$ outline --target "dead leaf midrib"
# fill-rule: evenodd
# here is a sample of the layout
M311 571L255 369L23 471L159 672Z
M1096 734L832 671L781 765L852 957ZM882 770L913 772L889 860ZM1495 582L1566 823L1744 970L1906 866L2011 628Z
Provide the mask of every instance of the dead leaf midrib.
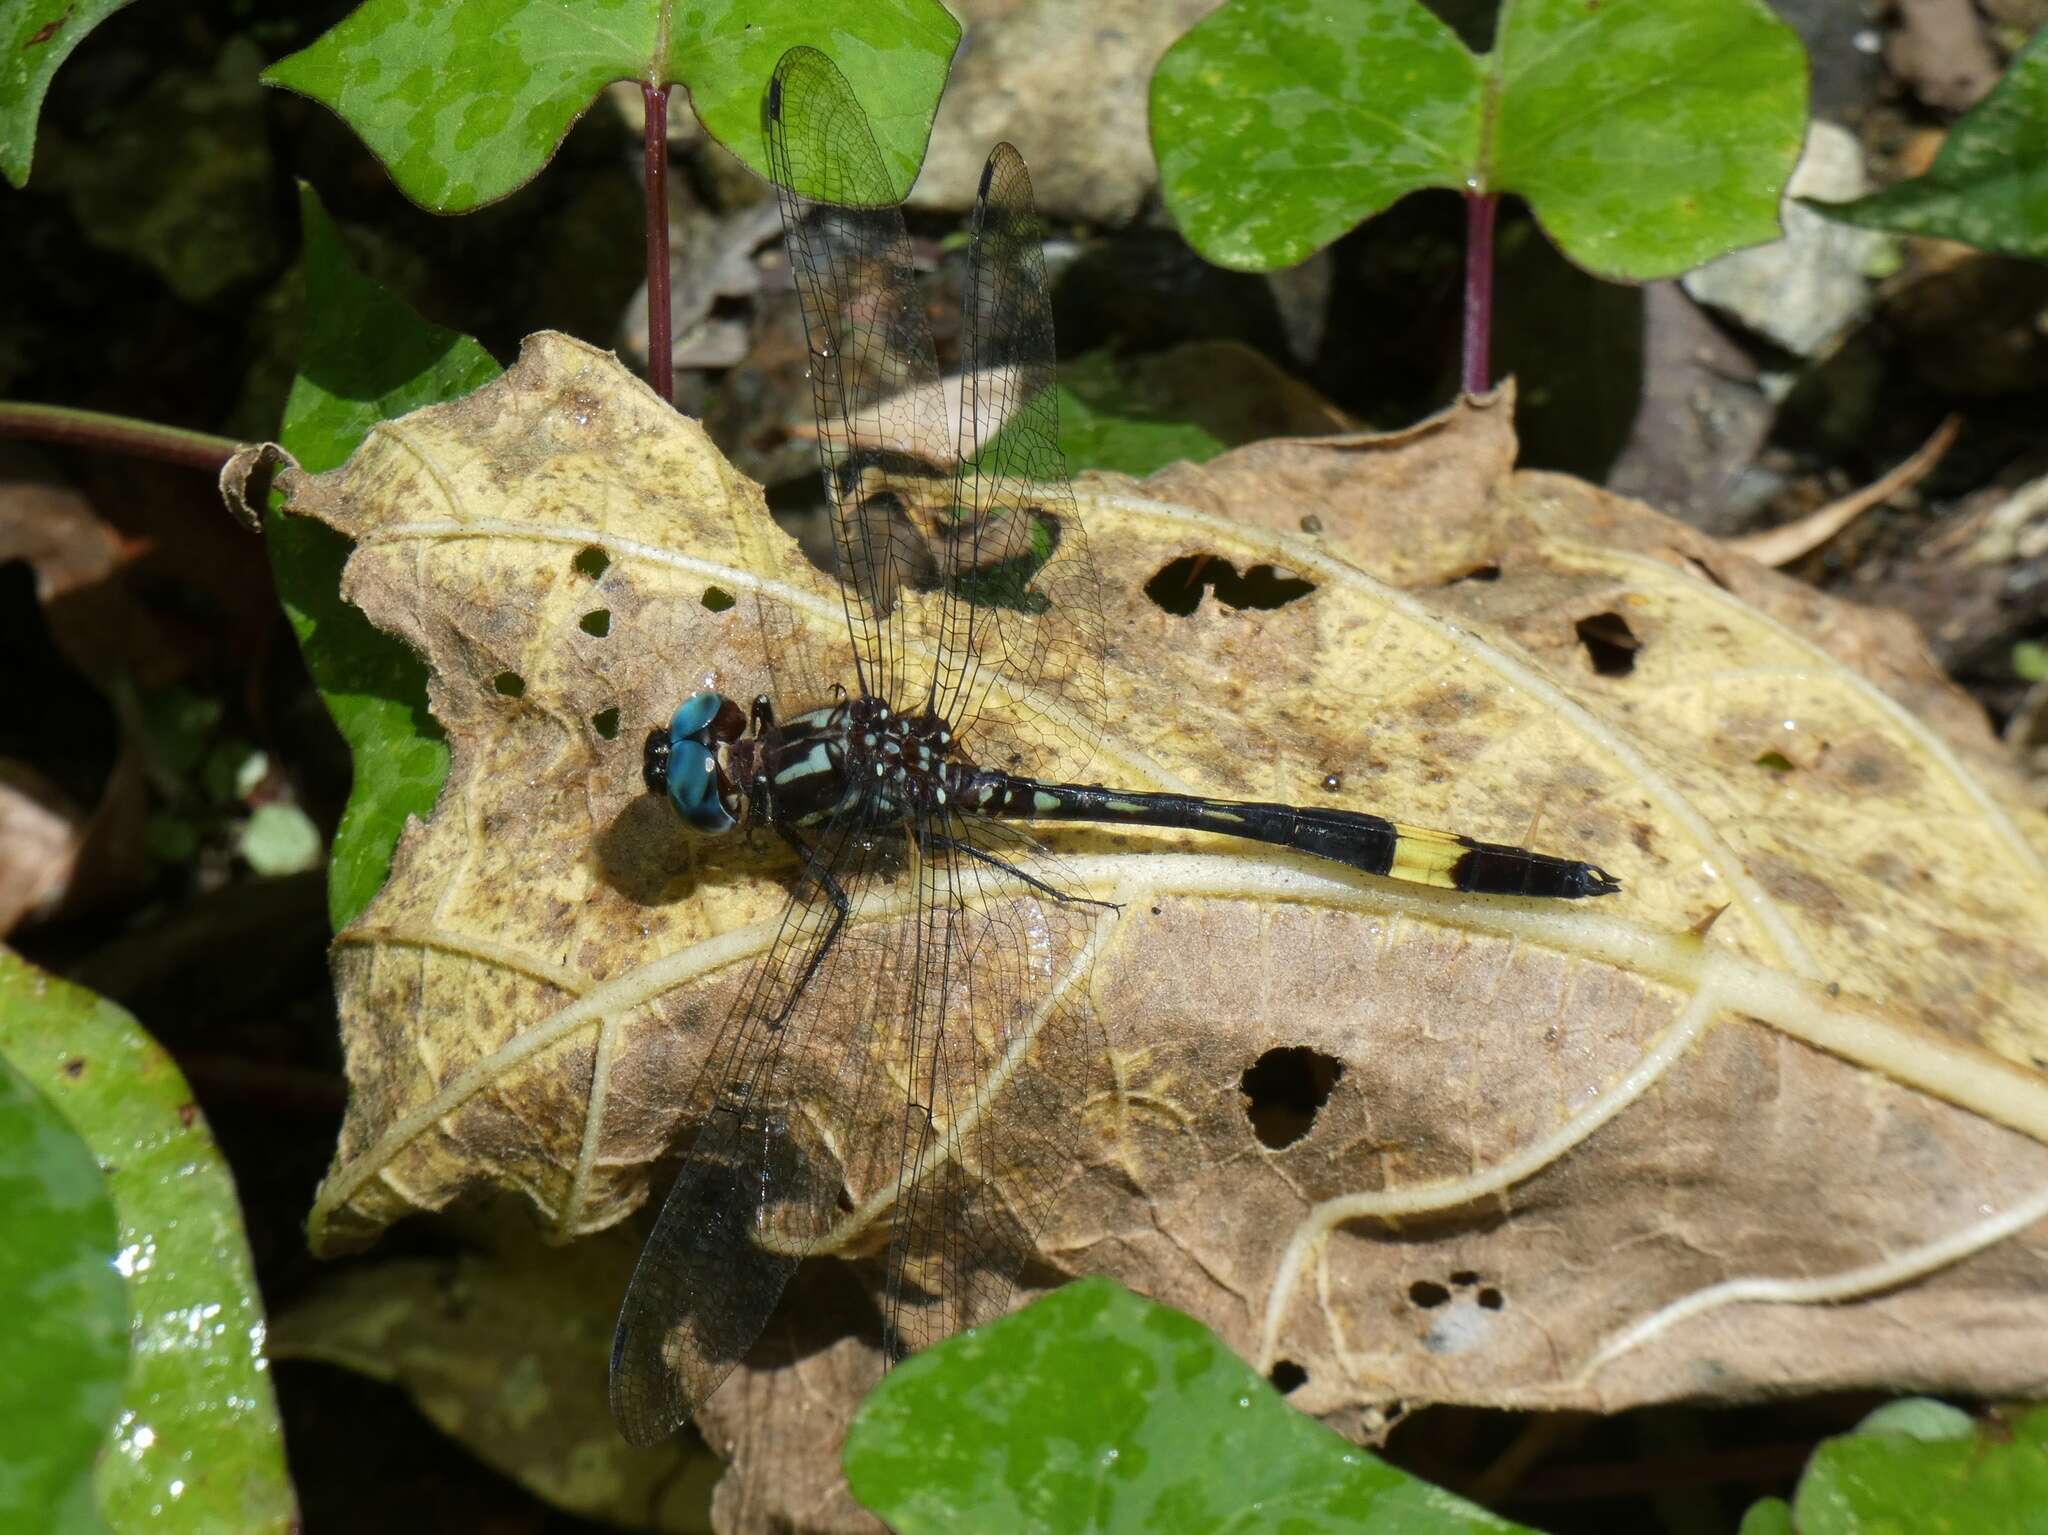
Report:
M1319 573L1326 582L1342 585L1428 629L1540 703L1623 770L1624 776L1687 832L1757 928L1775 944L1782 960L1812 977L1820 968L1781 906L1744 870L1740 857L1678 786L1660 773L1623 735L1571 696L1533 660L1512 656L1505 638L1498 645L1442 616L1410 593L1388 585L1293 534L1252 528L1178 504L1118 496L1103 498L1128 513L1198 526L1219 542L1228 541L1289 567Z

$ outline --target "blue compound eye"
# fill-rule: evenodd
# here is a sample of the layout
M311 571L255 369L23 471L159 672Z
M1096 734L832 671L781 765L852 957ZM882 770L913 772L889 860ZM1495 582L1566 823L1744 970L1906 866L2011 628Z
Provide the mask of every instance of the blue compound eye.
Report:
M717 745L737 738L744 727L744 716L721 694L707 690L691 696L674 712L668 729L651 732L647 743L643 777L652 792L665 793L680 815L698 831L716 835L736 826L738 797L718 762Z
M717 720L727 702L723 695L714 691L700 691L687 698L675 711L669 729L672 740L678 742L692 738L702 745L709 745L707 731Z
M727 832L736 825L736 818L726 809L721 794L718 768L714 753L693 741L672 741L667 767L666 782L668 795L680 814L697 830L711 834Z

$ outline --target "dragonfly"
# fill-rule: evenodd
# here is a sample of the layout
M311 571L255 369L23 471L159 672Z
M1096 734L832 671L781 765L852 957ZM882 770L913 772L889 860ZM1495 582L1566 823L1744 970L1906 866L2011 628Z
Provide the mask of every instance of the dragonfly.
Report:
M1024 160L1005 142L987 158L970 223L959 382L951 395L942 380L903 217L867 115L826 55L800 47L781 57L765 97L764 130L807 335L822 471L838 559L846 639L834 688L787 715L765 690L746 708L716 689L693 693L646 739L644 783L700 835L772 835L796 864L772 939L743 976L683 1109L694 1135L625 1294L611 1358L611 1406L626 1439L652 1444L683 1424L756 1343L800 1261L821 1254L881 1259L884 1363L1002 1311L1048 1207L1077 1162L1076 1131L1092 1063L1085 974L1113 904L1088 895L1027 827L1079 822L1212 833L1396 880L1493 895L1570 899L1612 895L1620 883L1597 865L1345 810L1121 789L1078 780L1106 729L1102 592L1058 443L1053 331L1038 217Z

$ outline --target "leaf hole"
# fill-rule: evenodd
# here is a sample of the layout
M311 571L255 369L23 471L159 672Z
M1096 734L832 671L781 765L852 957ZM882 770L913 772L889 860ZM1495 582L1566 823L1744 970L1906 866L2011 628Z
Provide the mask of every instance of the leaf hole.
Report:
M714 613L727 611L735 605L736 599L731 593L717 586L709 586L705 591L701 600L705 608Z
M598 609L586 613L580 621L580 626L584 632L594 637L602 638L608 636L611 616L608 610Z
M1618 613L1605 612L1580 620L1575 626L1578 637L1597 675L1615 677L1629 675L1633 670L1641 643L1625 620Z
M1269 1382L1283 1395L1291 1394L1307 1382L1308 1374L1302 1366L1293 1360L1283 1359L1276 1362L1269 1373Z
M1478 1305L1485 1309L1495 1311L1501 1310L1504 1305L1504 1296L1502 1291L1495 1287L1488 1286L1480 1288L1476 1298Z
M1315 584L1266 562L1253 566L1241 576L1230 560L1204 553L1183 556L1168 562L1144 585L1145 593L1157 606L1176 616L1189 617L1198 609L1206 590L1212 590L1220 603L1237 610L1273 611L1306 596L1315 589Z
M1442 584L1447 587L1469 582L1498 582L1502 573L1498 563L1486 562L1475 565L1448 577Z
M523 696L526 684L522 676L512 670L505 670L497 674L492 680L492 686L500 695L517 699Z
M611 740L616 738L620 720L620 709L614 706L597 712L592 717L592 725L602 739Z
M1469 1287L1477 1283L1481 1277L1476 1271L1466 1270L1461 1270L1452 1273L1449 1277L1450 1284L1456 1287Z
M1240 1090L1247 1100L1246 1114L1255 1135L1268 1149L1281 1150L1305 1137L1345 1071L1342 1061L1306 1047L1283 1047L1267 1051L1241 1077Z
M577 572L593 580L600 578L609 567L610 558L601 547L590 545L579 551L572 563Z
M1432 1280L1417 1280L1410 1285L1408 1293L1411 1303L1421 1309L1433 1309L1450 1301L1450 1290L1444 1285Z
M1795 770L1795 764L1783 754L1774 750L1766 750L1753 759L1755 765L1775 773L1788 773Z

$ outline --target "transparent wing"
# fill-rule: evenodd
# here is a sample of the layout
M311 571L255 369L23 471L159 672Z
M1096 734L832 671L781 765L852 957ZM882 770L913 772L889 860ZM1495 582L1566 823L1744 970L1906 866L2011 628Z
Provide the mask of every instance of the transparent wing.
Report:
M929 678L906 675L901 598L905 591L933 584L933 557L912 516L913 505L928 498L935 467L952 461L954 445L927 318L919 296L908 236L868 120L837 67L816 49L794 48L778 62L767 98L766 139L805 322L825 489L830 501L861 688L906 706L929 695Z
M866 116L843 77L824 55L801 47L784 55L770 88L766 133L805 319L823 464L863 687L905 709L930 705L988 760L1024 759L1045 776L1079 776L1103 729L1101 598L1058 442L1053 332L1040 229L1025 166L1013 147L1000 145L988 162L974 213L957 407L940 380L904 224ZM936 655L906 653L903 597L914 590L937 593Z
M1077 1172L1084 1109L1105 1057L1086 1002L1087 976L1107 909L1054 896L1068 882L1022 832L998 824L957 818L925 830L913 982L904 998L902 1060L909 1066L906 1112L893 1146L877 1146L876 1166L854 1168L854 1182L889 1190L893 1199L884 1304L892 1358L1001 1314L1059 1192Z
M834 1145L803 1112L803 1083L820 1048L858 1062L870 1016L846 1002L867 995L870 973L884 965L873 928L860 924L862 893L874 888L875 844L834 829L820 839L785 908L774 940L751 968L689 1096L686 1122L698 1128L629 1285L615 1334L609 1384L613 1413L625 1438L638 1445L659 1442L689 1418L755 1343L803 1253L830 1229L844 1177ZM849 893L843 921L834 890Z
M1057 770L1077 776L1102 727L1105 710L1100 666L1104 637L1101 596L1059 441L1053 322L1044 266L1043 236L1025 163L1012 145L999 143L985 165L973 219L964 318L959 515L944 562L954 572L942 625L940 713L988 761L1019 748L1039 762L1061 747L1072 753Z
M610 1396L622 1432L632 1443L656 1443L690 1417L758 1339L797 1264L806 1254L887 1255L883 1301L892 1352L910 1351L1001 1311L1058 1189L1074 1170L1089 1073L1103 1061L1084 1003L1099 907L1062 903L1005 868L1051 869L1020 831L979 820L951 822L916 843L833 832L812 859L847 894L847 917L828 946L837 912L822 882L806 876L788 905L775 942L750 972L689 1103L699 1129L628 1287L614 1342Z

